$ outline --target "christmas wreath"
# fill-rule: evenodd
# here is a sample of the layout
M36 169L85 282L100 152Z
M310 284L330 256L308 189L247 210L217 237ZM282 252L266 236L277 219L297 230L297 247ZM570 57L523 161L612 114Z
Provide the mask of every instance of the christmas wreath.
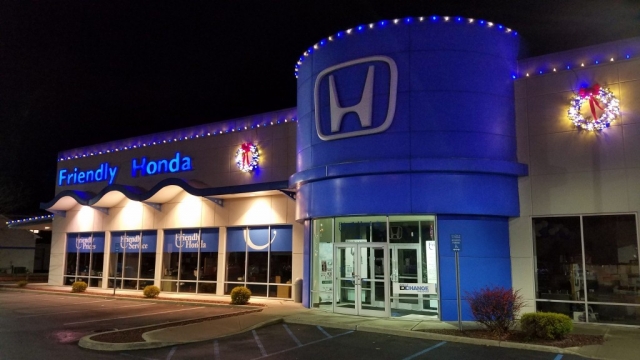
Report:
M608 127L618 116L620 112L619 105L619 101L608 88L602 87L596 83L592 88L581 88L578 93L572 98L570 107L568 111L568 117L576 127L590 131L602 130ZM582 106L585 102L589 102L591 117L586 117L581 114L581 110ZM597 116L596 108L601 110L600 116Z
M253 170L258 167L259 157L259 152L257 146L251 143L243 143L236 153L236 164L239 169L244 172L248 172Z

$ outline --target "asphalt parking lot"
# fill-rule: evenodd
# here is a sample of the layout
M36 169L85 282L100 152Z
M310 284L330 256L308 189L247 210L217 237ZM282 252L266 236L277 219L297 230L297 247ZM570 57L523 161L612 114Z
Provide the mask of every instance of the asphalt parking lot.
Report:
M0 359L109 359L118 358L141 359L194 359L201 358L245 360L256 359L358 359L362 358L411 360L418 359L509 359L570 360L583 359L579 356L524 350L463 344L317 326L281 323L231 336L213 340L155 349L111 352L102 352L80 348L77 344L79 339L86 335L105 331L157 324L165 322L213 316L238 310L224 306L204 306L190 304L162 303L106 297L73 296L68 294L4 291L0 289Z
M91 358L112 357L104 354L82 349L77 346L78 339L86 335L117 329L123 329L181 320L213 316L238 311L234 308L223 306L212 306L172 303L164 303L103 297L76 296L68 294L4 291L0 291L0 359L23 359L86 358L87 352L91 352Z
M514 349L470 345L432 340L428 340L375 333L337 329L308 325L287 324L283 323L216 340L157 349L121 352L120 355L133 359L212 359L217 360L286 359L396 359L401 360L424 359L445 359L458 360L462 359L567 360L584 359L578 356Z

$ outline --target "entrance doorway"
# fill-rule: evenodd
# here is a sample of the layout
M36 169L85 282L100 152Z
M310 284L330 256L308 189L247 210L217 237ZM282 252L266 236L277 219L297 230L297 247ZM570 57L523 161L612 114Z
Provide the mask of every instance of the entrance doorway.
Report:
M387 248L388 244L380 243L339 243L334 246L334 267L336 274L334 312L343 314L377 316L381 317L389 316L389 304L387 300L389 296L389 264Z
M411 317L418 313L420 317L432 315L429 313L437 314L437 310L432 308L432 306L437 307L437 302L431 299L430 295L420 292L411 294L399 291L401 285L409 284L424 285L427 281L423 267L424 264L420 244L389 244L389 254L391 278L390 287L390 309L392 317Z

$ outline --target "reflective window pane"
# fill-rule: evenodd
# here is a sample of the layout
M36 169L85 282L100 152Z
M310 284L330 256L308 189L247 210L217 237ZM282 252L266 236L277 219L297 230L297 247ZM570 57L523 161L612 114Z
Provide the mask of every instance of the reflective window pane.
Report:
M637 291L640 286L639 276L636 220L634 215L610 215L606 216L583 216L586 279L579 278L579 286L586 287L588 300L595 302L630 303L640 303L640 298Z
M536 285L537 297L541 299L564 300L579 300L584 297L580 287L575 286L575 281L580 272L582 265L582 253L580 223L580 217L557 217L537 218L533 219L533 225L535 240L537 280Z

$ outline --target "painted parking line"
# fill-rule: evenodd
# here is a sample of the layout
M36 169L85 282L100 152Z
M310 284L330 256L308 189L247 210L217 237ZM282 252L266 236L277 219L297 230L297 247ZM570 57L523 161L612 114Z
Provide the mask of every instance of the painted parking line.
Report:
M283 326L287 332L297 345L300 347L302 346L302 344L293 333L289 328L287 325L288 324L283 324Z
M300 349L300 347L303 347L311 345L328 340L329 340L346 335L350 334L354 332L354 330L353 330L333 336L328 337L330 338L325 338L310 342L301 346L298 346L283 350L270 354L265 355L252 359L253 360L261 359L277 355L294 350Z
M143 357L130 354L126 353L120 353L121 356L124 356L138 359L149 360L157 360L159 359Z
M404 360L409 360L417 357L428 352L441 346L447 343L444 341L441 342L426 349L412 355L403 359Z
M80 312L86 312L92 310L111 310L124 308L135 307L150 305L154 305L154 303L150 303L148 304L140 304L132 305L117 307L102 308L90 309L88 310L86 309L70 311L65 312L51 313L35 314L16 317L17 318L25 318L43 316L57 315L64 314ZM111 300L109 301L113 301L115 300Z
M213 345L214 347L214 360L219 360L220 358L220 354L218 341L216 340L215 340Z
M17 310L32 309L45 309L57 307L71 306L74 305L81 305L94 303L105 302L115 301L115 299L107 299L109 300L104 300L88 301L73 303L67 303L59 305L55 305L39 307L26 307L15 309L11 309L15 311Z
M12 310L33 309L61 307L72 305L80 305L88 303L102 302L107 301L112 301L115 299L100 299L98 300L86 299L80 302L63 302L68 301L77 300L77 298L69 299L71 298L66 298L60 301L64 303L55 302L50 299L45 302L39 299L37 304L33 304L32 302L21 301L20 304L24 304L25 306L17 308L13 308ZM86 301L91 300L93 301ZM37 306L42 305L44 306Z
M331 335L327 332L320 326L318 326L320 325L316 326L327 338L331 338Z
M563 356L562 354L557 354L555 358L553 359L556 360L560 360L564 357Z
M154 315L169 313L185 311L198 309L202 309L204 307L196 307L192 308L168 311L153 313L145 314L141 314L130 316L119 317L104 319L85 321L75 322L62 324L65 325L72 325L86 323L98 322L129 318L140 317Z
M253 335L256 342L260 350L263 357L267 356L266 350L264 348L255 330L252 330Z
M177 348L177 346L173 346L175 347L172 347L166 359L169 360L171 359Z

